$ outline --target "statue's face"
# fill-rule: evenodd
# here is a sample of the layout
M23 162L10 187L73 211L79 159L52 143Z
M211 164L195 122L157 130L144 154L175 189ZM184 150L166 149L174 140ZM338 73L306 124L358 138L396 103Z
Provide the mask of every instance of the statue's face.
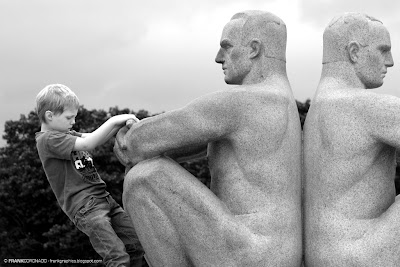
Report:
M241 32L243 21L241 20L232 20L225 26L222 34L220 44L220 48L215 59L216 62L221 64L225 75L225 82L228 84L237 84L242 85L247 75L250 71L251 66L251 62L247 56L249 52L249 47L242 45L241 40Z
M370 38L370 43L365 47L361 47L357 63L355 66L356 73L360 80L365 86L365 88L370 89L380 87L383 83L383 79L385 76L388 67L392 67L394 63L391 52L391 47L390 36L387 30L383 25L377 23L377 24L372 27Z

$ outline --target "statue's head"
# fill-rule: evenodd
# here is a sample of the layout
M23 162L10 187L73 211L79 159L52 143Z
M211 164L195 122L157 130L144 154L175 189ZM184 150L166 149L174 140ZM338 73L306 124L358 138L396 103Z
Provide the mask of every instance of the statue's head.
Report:
M216 62L222 64L225 75L225 82L229 84L243 84L244 80L253 67L255 62L263 58L273 58L285 62L286 58L286 26L281 19L269 12L257 11L246 11L235 14L230 21L224 28L221 38L220 45L221 47L216 57Z
M347 13L334 18L325 29L323 37L323 64L335 62L347 62L351 63L359 80L365 85L365 88L375 88L381 86L388 67L393 66L393 59L391 53L391 47L390 36L387 30L379 20L365 14L359 13Z

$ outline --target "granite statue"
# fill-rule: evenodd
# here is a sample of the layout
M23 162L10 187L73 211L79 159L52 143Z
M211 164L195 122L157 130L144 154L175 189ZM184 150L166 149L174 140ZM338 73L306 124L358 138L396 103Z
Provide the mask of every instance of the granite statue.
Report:
M118 158L128 169L124 182L123 203L133 222L146 253L146 258L152 266L301 266L302 251L301 196L301 130L297 108L286 73L286 27L283 21L272 13L257 11L248 11L235 14L223 29L220 45L215 61L222 65L225 82L237 86L200 97L182 108L145 119L119 130L114 150ZM177 163L207 155L212 179L210 189Z
M323 33L323 64L321 78L306 118L304 129L304 185L305 267L353 266L372 267L380 266L391 267L400 266L400 197L396 197L394 183L396 163L396 149L400 148L400 99L393 96L375 93L371 89L381 87L388 68L394 64L391 52L391 44L389 32L379 20L365 14L357 13L346 13L333 19Z

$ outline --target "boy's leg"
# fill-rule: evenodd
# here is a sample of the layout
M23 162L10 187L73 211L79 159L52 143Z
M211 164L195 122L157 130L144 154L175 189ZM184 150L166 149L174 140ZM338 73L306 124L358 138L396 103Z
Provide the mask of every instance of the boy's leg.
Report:
M132 222L128 215L116 201L110 196L107 198L110 203L111 207L110 215L112 227L113 227L115 232L125 245L126 250L130 257L130 261L131 267L141 267L144 251L141 245Z
M99 199L92 197L85 206L78 211L74 218L74 222L78 229L85 233L89 238L92 245L95 250L103 259L103 263L107 266L129 266L129 256L125 250L125 246L114 230L111 224L111 220L109 216L110 209L110 205L106 198L99 198Z

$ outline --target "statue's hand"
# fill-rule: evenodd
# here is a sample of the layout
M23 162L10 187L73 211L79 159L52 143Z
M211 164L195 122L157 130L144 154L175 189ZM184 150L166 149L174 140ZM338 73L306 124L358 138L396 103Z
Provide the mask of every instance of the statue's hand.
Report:
M116 136L114 147L114 152L119 161L126 167L125 172L126 173L135 165L138 163L132 157L132 153L130 158L128 148L129 137L132 133L129 131L133 131L132 127L134 123L138 123L140 122L135 116L135 118L127 120L124 127L121 128L118 132Z
M127 121L126 126L122 127L118 132L116 136L114 147L114 153L118 159L127 169L133 167L130 165L132 165L129 158L127 154L127 150L126 137L125 139L126 134L132 125L134 123L127 123L130 121Z

